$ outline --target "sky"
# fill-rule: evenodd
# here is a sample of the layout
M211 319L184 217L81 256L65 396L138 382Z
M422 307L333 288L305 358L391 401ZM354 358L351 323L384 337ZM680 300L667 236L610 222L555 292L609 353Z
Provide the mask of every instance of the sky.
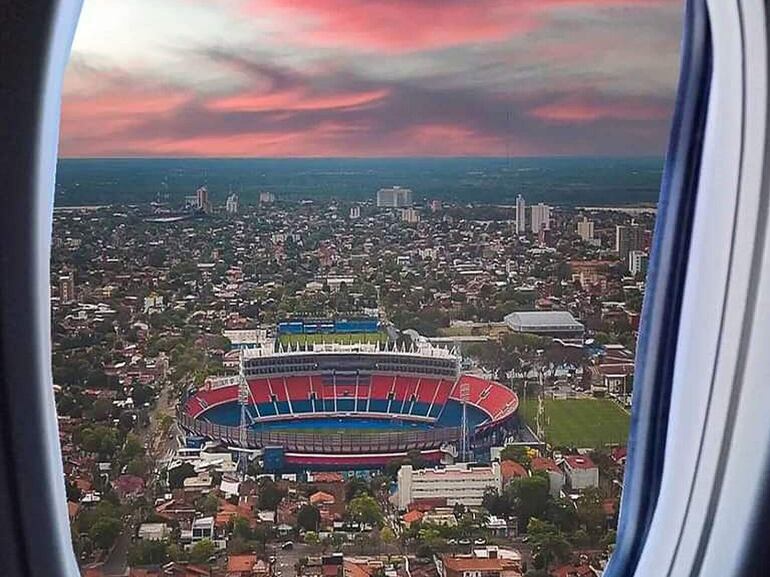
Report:
M440 156L661 155L665 152L678 70L682 3L678 0L85 0L64 84L60 152L62 157L167 156L236 157L367 157Z

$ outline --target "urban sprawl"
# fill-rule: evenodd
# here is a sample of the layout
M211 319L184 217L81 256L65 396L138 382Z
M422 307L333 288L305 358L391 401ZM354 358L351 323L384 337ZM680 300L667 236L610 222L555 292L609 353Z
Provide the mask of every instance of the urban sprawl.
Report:
M53 374L73 542L84 575L260 577L491 577L600 575L613 549L633 388L634 353L655 211L649 208L622 209L528 205L521 194L512 206L456 204L422 198L405 187L384 188L362 203L325 200L288 201L266 191L248 206L232 193L215 200L205 186L177 206L162 198L150 205L59 208L54 213L52 261ZM267 427L284 413L296 421L303 415L291 390L306 387L304 412L340 418L387 414L428 430L453 398L463 408L461 440L434 451L409 450L371 468L360 466L289 467L290 450L244 443L246 428ZM364 382L362 368L332 370L333 382L267 381L263 412L244 376L245 359L265 357L278 364L315 354L348 355L350 363L389 354L407 363L411 354L426 366L455 363L464 376L441 393L441 374L434 381L404 378L406 393L397 392L398 375L375 399L376 377ZM225 382L234 383L235 436L230 440L197 434L184 403L193 397L202 422L208 420L207 403ZM506 426L483 438L466 423L466 404L477 405L494 392L501 393ZM325 387L334 387L334 409L318 409ZM477 414L493 423L495 408ZM280 461L266 458L273 449L280 451ZM328 435L305 428L304 435Z

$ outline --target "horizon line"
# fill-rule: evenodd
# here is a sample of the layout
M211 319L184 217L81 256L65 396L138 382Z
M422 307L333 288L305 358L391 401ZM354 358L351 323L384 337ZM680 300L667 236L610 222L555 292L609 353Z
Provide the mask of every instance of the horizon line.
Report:
M486 160L564 159L614 159L618 160L629 159L646 159L665 160L666 154L648 154L628 155L606 154L543 154L541 155L491 156L479 155L425 155L403 156L179 156L175 155L161 156L121 155L109 156L58 156L56 161L69 160L358 160L362 161L371 160L471 160L475 159Z

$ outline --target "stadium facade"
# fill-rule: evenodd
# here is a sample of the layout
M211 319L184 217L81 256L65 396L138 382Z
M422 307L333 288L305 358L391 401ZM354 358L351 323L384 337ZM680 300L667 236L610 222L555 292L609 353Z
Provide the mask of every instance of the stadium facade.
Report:
M179 424L191 434L231 445L260 450L267 470L364 469L382 467L392 460L405 458L411 451L419 451L424 459L433 462L448 462L465 450L479 455L518 428L518 397L504 385L477 376L460 374L459 357L449 350L428 346L403 350L379 344L316 344L306 348L273 352L251 348L241 352L241 376L209 378L203 386L190 392L179 407Z

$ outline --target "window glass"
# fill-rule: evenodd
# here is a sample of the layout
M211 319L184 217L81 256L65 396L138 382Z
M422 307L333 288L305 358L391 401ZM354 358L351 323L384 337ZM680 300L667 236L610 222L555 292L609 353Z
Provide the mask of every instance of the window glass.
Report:
M85 2L64 87L52 252L53 369L73 544L86 575L161 575L159 567L182 574L343 576L351 571L392 575L399 569L439 577L588 574L604 567L613 549L634 385L634 354L676 79L682 6L672 0L392 0L387 2L356 0L96 0Z

